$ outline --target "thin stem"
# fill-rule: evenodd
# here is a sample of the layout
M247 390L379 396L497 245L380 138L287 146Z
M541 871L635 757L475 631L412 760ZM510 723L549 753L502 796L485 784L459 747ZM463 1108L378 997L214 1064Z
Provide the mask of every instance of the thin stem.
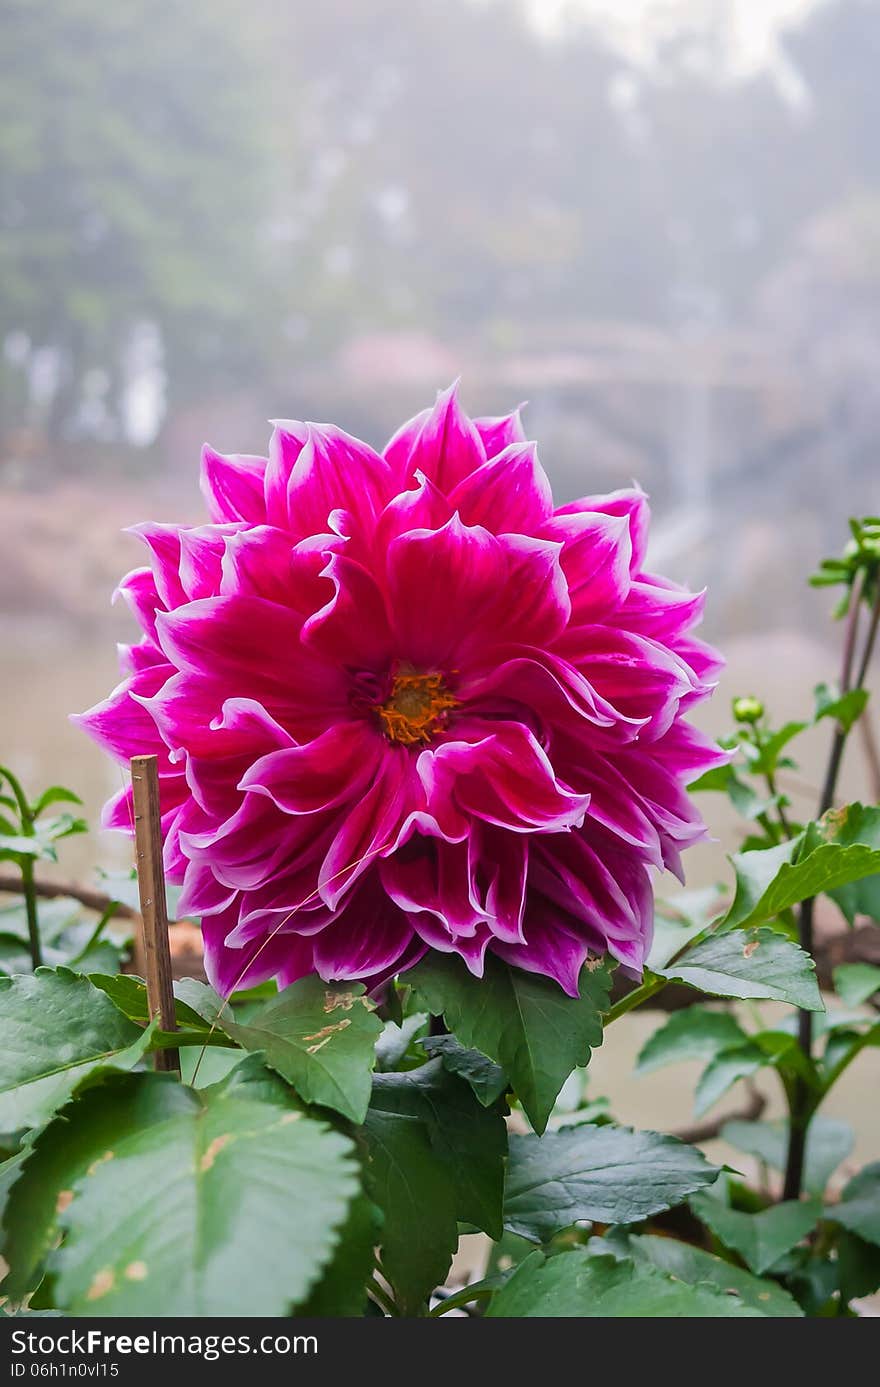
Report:
M826 1095L865 1046L876 1044L880 1038L880 1024L871 1027L857 1039L846 1053L828 1073L822 1084L820 1099Z
M668 980L664 977L652 976L649 980L633 990L615 1003L606 1014L604 1024L606 1028L610 1023L646 1001L666 985Z
M26 912L31 960L34 971L42 965L43 961L37 911L36 893L34 887L33 862L28 858L22 858L21 863L21 873Z
M817 1105L815 1094L804 1076L798 1075L792 1086L789 1102L789 1138L782 1200L799 1200L802 1190L807 1134L810 1122ZM841 697L851 690L861 603L865 577L864 570L859 569L851 589L842 657L840 687ZM816 818L821 818L833 805L848 729L838 722L835 730ZM815 898L803 901L799 914L799 944L812 957L814 948L814 920ZM800 1010L798 1020L798 1040L800 1048L808 1063L812 1065L813 1017L810 1011ZM878 603L876 604L855 687L859 688L868 666L877 628Z

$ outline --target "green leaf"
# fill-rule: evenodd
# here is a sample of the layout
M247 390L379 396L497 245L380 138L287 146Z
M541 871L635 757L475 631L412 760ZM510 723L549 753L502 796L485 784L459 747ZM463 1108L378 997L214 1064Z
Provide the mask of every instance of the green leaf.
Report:
M429 1020L427 1013L417 1012L401 1019L401 1024L387 1020L376 1044L376 1068L380 1071L392 1071L400 1067L414 1041L423 1034L427 1028ZM416 1063L422 1063L420 1056Z
M657 900L655 906L655 922L654 935L647 964L651 972L658 972L697 935L702 933L722 912L726 892L716 885L703 889L681 893L669 900Z
M636 1072L647 1073L669 1063L698 1059L710 1060L721 1051L746 1041L747 1037L731 1013L696 1004L673 1013L644 1043L636 1061Z
M329 1107L358 1124L363 1122L370 1099L372 1071L375 1063L375 1042L383 1027L362 984L329 985L312 975L289 986L250 1016L247 1024L238 1024L226 1013L219 1020L223 1030L247 1050L263 1052L267 1064L293 1085L304 1101Z
M382 1217L380 1211L364 1195L358 1195L351 1203L347 1219L339 1234L339 1240L332 1258L306 1301L295 1310L298 1317L321 1318L362 1317L366 1302L366 1284L372 1274L374 1263L374 1249L381 1239Z
M499 1066L478 1051L464 1048L453 1035L425 1036L420 1043L431 1057L439 1057L447 1071L465 1079L482 1105L490 1108L506 1093L509 1086L505 1073Z
M842 1230L837 1239L837 1258L840 1292L844 1301L870 1295L880 1288L880 1247L875 1243L868 1242L849 1231Z
M832 810L815 826L817 831L846 846L861 845L876 851L880 849L880 806L865 807L856 803L839 810ZM830 894L851 925L861 914L880 922L880 875L876 872L833 890Z
M433 1061L414 1071L375 1075L373 1096L364 1126L369 1157L366 1169L367 1192L383 1212L382 1265L403 1310L414 1314L433 1289L444 1280L458 1240L458 1221L475 1225L493 1238L500 1237L506 1131L500 1111L479 1106L467 1084L445 1071L440 1061Z
M305 1297L330 1258L357 1187L357 1168L348 1139L261 1092L259 1084L220 1085L197 1093L169 1080L176 1090L173 1113L153 1121L146 1096L141 1122L115 1141L113 1158L99 1163L73 1185L73 1199L60 1216L66 1239L53 1259L58 1305L72 1314L159 1316L281 1316ZM155 1094L157 1076L132 1076L131 1084Z
M108 998L85 977L63 968L54 971L41 968L34 975L0 979L0 1131L10 1132L42 1125L67 1098L81 1079L97 1067L105 1065L128 1068L138 1062L149 1042L150 1036L122 1015Z
M756 753L750 767L753 773L774 776L779 766L781 753L790 742L810 725L801 721L789 721L782 728L763 739L760 748L756 748Z
M547 1258L538 1250L525 1260L493 1297L486 1313L490 1317L604 1317L757 1317L763 1313L736 1297L721 1293L709 1284L689 1285L647 1264L594 1255L582 1247Z
M833 979L836 992L846 1005L854 1007L863 1004L880 991L880 967L865 963L841 964L833 970Z
M806 1010L821 1012L824 1008L816 979L814 962L801 948L771 928L745 930L735 929L712 936L697 944L666 969L659 970L664 977L683 982L710 994L737 998L768 999L786 1002Z
M812 1193L822 1195L832 1173L840 1163L848 1157L854 1147L854 1134L848 1123L819 1114L812 1119L807 1136L805 1159L804 1185ZM753 1156L780 1172L785 1170L788 1140L787 1122L731 1120L723 1126L720 1134L722 1138L737 1149Z
M150 1020L145 981L131 974L91 974L90 979L94 986L110 998L114 1005L124 1015L136 1023L145 1024ZM175 1016L178 1025L191 1029L209 1030L209 1024L203 1016L181 999L178 994L184 984L175 982Z
M585 1125L548 1133L541 1138L531 1135L511 1135L504 1209L505 1226L511 1231L539 1242L547 1241L559 1230L583 1220L613 1224L633 1224L684 1201L693 1192L713 1183L719 1173L699 1151L670 1136L609 1125Z
M880 1246L880 1161L865 1166L845 1187L838 1203L827 1205L825 1216L867 1241Z
M32 814L36 818L43 814L46 808L56 803L71 803L82 807L83 801L77 794L63 786L53 785L45 790L40 796L36 803L32 806Z
M579 998L568 997L552 979L513 968L493 955L487 955L484 978L477 980L457 957L433 953L405 977L423 1006L436 1015L444 1015L448 1027L465 1047L475 1049L501 1065L536 1131L543 1131L562 1085L574 1068L588 1064L592 1049L602 1040L602 1013L607 1010L612 974L607 962L588 961L581 974Z
M842 727L845 732L849 732L856 721L860 718L869 700L869 691L864 688L856 688L841 696L838 691L833 689L824 682L814 688L815 706L814 720L818 722L824 718L832 718Z
M190 1101L185 1090L168 1076L147 1073L136 1078L126 1074L110 1074L61 1110L24 1153L25 1163L12 1191L4 1219L6 1258L11 1268L3 1285L4 1293L16 1302L33 1290L43 1274L44 1263L56 1241L60 1214L73 1197L72 1187L99 1162L113 1158L117 1143L130 1131L164 1121L182 1111L189 1112Z
M749 1077L770 1062L767 1055L758 1047L749 1041L742 1045L720 1052L708 1064L701 1075L696 1088L694 1108L695 1116L702 1116L739 1080ZM790 1039L791 1046L796 1043Z
M811 1232L823 1212L818 1198L801 1201L786 1201L757 1213L748 1213L727 1207L717 1198L708 1194L696 1194L690 1201L692 1210L726 1246L740 1255L752 1271L760 1274L766 1271Z
M851 826L848 841L844 841L845 825L849 815L862 828L868 816L860 804L827 816L818 824L812 824L796 838L766 849L756 849L731 856L737 882L734 902L724 922L725 926L753 926L774 918L798 903L824 892L830 892L880 872L880 848L854 839Z
M803 1317L803 1311L791 1295L773 1280L760 1278L704 1250L668 1237L645 1235L629 1237L626 1249L637 1264L647 1262L659 1270L689 1284L708 1283L726 1294L737 1296L743 1303L770 1317Z

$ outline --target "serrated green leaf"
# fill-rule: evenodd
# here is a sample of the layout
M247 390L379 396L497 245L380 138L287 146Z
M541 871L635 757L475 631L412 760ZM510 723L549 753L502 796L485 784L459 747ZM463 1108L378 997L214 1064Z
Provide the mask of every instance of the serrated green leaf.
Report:
M822 1012L824 1008L817 984L814 961L798 946L770 928L736 929L713 935L694 946L666 969L658 970L664 977L686 983L712 995L749 999L766 999L786 1002L806 1010Z
M725 891L716 886L682 893L668 900L658 899L655 904L655 929L647 964L651 972L658 972L696 936L706 930L710 923L722 914Z
M509 1086L507 1077L499 1066L476 1050L465 1049L453 1035L425 1036L420 1043L431 1057L439 1057L448 1071L459 1076L469 1084L477 1098L483 1106L491 1107L506 1093Z
M865 963L841 964L833 970L833 979L835 990L845 1004L852 1007L862 1005L880 991L880 967Z
M0 979L0 1130L9 1132L42 1125L69 1096L79 1081L90 1071L104 1064L127 1068L138 1062L149 1042L149 1036L120 1013L110 1000L84 976L63 968L57 970L39 969L34 975Z
M721 1051L745 1042L748 1038L733 1016L727 1011L714 1010L699 1003L671 1014L664 1024L645 1041L636 1061L636 1072L646 1073L670 1063L698 1059L710 1060Z
M626 1250L636 1263L648 1262L656 1268L689 1284L710 1284L725 1294L737 1296L742 1302L770 1317L803 1317L803 1311L792 1296L773 1280L760 1278L702 1249L669 1237L644 1235L629 1237Z
M867 826L869 816L859 804L825 817L819 824L812 824L801 834L772 848L757 849L733 855L730 859L736 874L736 892L733 904L723 923L725 927L757 925L776 917L793 906L823 892L832 893L880 872L880 848L855 839L855 827L846 828L847 819L851 814L860 826ZM877 827L880 832L880 810Z
M843 1191L839 1203L827 1205L825 1212L826 1217L841 1225L864 1240L880 1246L880 1160L866 1166L848 1182Z
M875 1243L869 1242L846 1230L841 1230L836 1243L838 1275L841 1297L845 1302L857 1297L865 1297L880 1289L880 1247Z
M848 1123L819 1114L812 1119L807 1136L804 1173L804 1185L811 1193L822 1194L833 1171L852 1151L854 1144L854 1134ZM722 1138L737 1149L753 1156L781 1172L785 1169L788 1142L787 1122L779 1121L749 1121L736 1119L725 1123L720 1134Z
M236 1023L228 1011L218 1021L223 1030L247 1050L263 1052L267 1064L285 1078L307 1102L329 1107L358 1124L363 1122L370 1099L372 1071L375 1063L375 1042L383 1027L362 984L330 985L313 975L292 984L253 1013L246 1024Z
M592 1048L602 1043L602 1013L607 1010L612 975L608 963L595 961L586 965L581 974L579 999L567 996L553 980L517 969L488 954L483 979L473 977L460 959L434 952L404 978L420 1001L433 1015L444 1015L448 1028L466 1048L473 1048L501 1065L536 1131L543 1131L561 1087L572 1070L588 1064Z
M858 845L880 851L880 806L865 806L855 803L838 810L831 810L813 829L817 836L821 835L845 846ZM863 915L880 922L880 874L875 873L828 892L850 924L854 924L858 916Z
M324 1318L362 1317L366 1303L366 1285L372 1274L374 1263L374 1249L380 1241L383 1221L380 1210L363 1195L358 1195L351 1204L347 1218L338 1235L338 1242L332 1258L306 1301L296 1309L297 1317Z
M706 1284L689 1285L649 1265L592 1254L585 1248L579 1248L547 1258L538 1250L531 1254L493 1297L486 1313L488 1317L610 1317L757 1317L764 1313L734 1296L727 1295Z
M505 1227L537 1242L548 1241L556 1231L580 1221L620 1224L633 1224L684 1201L693 1192L713 1183L719 1173L700 1151L666 1135L607 1125L597 1126L584 1125L539 1136L511 1135L504 1209Z
M786 1201L757 1213L748 1213L728 1207L710 1194L697 1194L690 1199L691 1209L726 1246L740 1255L752 1271L758 1274L765 1272L812 1231L822 1213L821 1202L816 1198L800 1201Z
M382 1265L403 1310L412 1314L438 1284L442 1284L458 1240L458 1221L472 1224L495 1238L500 1237L506 1131L500 1111L480 1107L468 1085L446 1071L439 1061L433 1061L414 1071L376 1075L365 1130L369 1157L365 1173L368 1193L383 1212Z
M146 1024L150 1019L145 981L132 974L91 974L90 979L94 986L107 996L121 1013L135 1023ZM209 1029L208 1024L200 1014L176 996L179 984L175 983L175 1014L178 1025L193 1029Z
M145 1127L190 1109L190 1101L183 1087L168 1075L146 1074L134 1078L127 1074L111 1074L63 1108L24 1153L25 1162L12 1191L4 1218L5 1257L10 1266L3 1292L16 1302L33 1290L43 1274L44 1264L56 1241L60 1213L71 1200L74 1183L87 1175L92 1165L114 1157L117 1142L131 1130Z
M73 1184L73 1199L60 1216L66 1239L52 1260L58 1304L72 1314L137 1315L281 1316L306 1296L330 1258L359 1182L350 1141L295 1109L260 1096L254 1087L218 1087L197 1093L177 1084L176 1111L163 1120L139 1124L116 1141L113 1157ZM157 1076L133 1076L138 1085Z

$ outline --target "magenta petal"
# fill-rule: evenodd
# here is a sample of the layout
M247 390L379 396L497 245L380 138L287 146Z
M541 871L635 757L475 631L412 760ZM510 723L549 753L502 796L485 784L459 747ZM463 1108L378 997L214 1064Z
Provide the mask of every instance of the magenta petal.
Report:
M393 657L393 644L384 597L374 578L364 566L344 554L331 554L321 576L333 584L334 593L327 603L305 622L302 631L302 643L317 654L341 666L380 670L388 667Z
M522 405L508 415L478 418L473 419L474 428L482 440L487 459L491 459L508 447L525 442L526 438L521 422L520 413Z
M588 513L568 516L554 515L541 529L542 536L562 543L560 562L567 581L571 604L572 622L580 625L604 617L622 605L630 590L630 570L632 551L629 526L626 518Z
M239 789L267 796L284 814L310 814L336 807L356 798L375 773L381 753L381 738L359 722L338 723L309 744L271 752L252 764L240 781Z
M266 520L266 508L264 496L264 477L267 465L267 459L245 455L221 455L205 445L202 456L201 487L211 520L217 523L242 521L251 524L260 524Z
M166 607L171 608L185 602L187 598L180 580L180 526L154 523L145 523L131 527L130 531L145 543L151 552L151 564L159 596Z
M381 863L379 870L382 886L396 905L411 915L428 911L442 921L451 937L474 936L487 919L477 900L467 843L449 843L416 835L404 849Z
M585 497L557 509L556 517L576 515L583 513L600 513L612 517L622 517L627 520L630 536L632 556L632 573L640 572L645 561L650 515L646 494L639 488L634 487L599 496Z
M468 730L474 741L448 741L420 755L417 770L427 793L428 807L443 831L447 823L456 824L456 811L517 832L556 832L582 822L589 803L589 795L577 794L556 778L552 764L534 736L520 724L489 723L482 727L475 722ZM465 730L460 722L456 731Z
M410 950L413 940L413 928L405 914L395 906L375 879L370 878L351 898L344 911L315 937L313 946L316 971L327 981L371 978L397 969Z
M552 512L552 494L549 481L538 459L536 444L523 442L511 445L464 478L450 494L449 500L466 525L484 525L494 533L517 532L524 534L536 534Z
M322 865L320 876L321 897L330 908L336 908L350 884L365 872L378 857L390 855L400 844L408 817L424 800L408 752L398 751L386 754L369 790L352 805L344 817Z
M386 461L365 444L338 429L324 425L277 422L270 456L272 465L271 500L267 495L269 519L272 523L287 528L298 538L327 531L330 514L341 509L349 513L358 527L371 527L394 490L391 469Z
M131 571L122 579L113 596L113 602L120 596L124 600L145 633L154 640L156 632L156 612L165 609L165 605L158 593L154 575L150 568L143 567Z
M400 480L398 488L419 470L447 495L459 482L486 461L486 453L480 434L459 406L456 384L439 394L434 408L418 416L407 424L394 436L385 449L385 455Z

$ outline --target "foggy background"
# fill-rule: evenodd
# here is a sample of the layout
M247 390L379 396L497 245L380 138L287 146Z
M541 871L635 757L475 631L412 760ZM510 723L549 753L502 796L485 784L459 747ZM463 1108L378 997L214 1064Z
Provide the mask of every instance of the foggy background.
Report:
M804 584L818 558L842 546L848 513L877 511L880 431L880 5L873 0L530 0L186 0L0 0L0 603L2 752L32 785L60 779L84 791L91 818L119 775L65 718L103 696L116 680L114 643L132 628L108 599L120 574L143 556L121 527L141 519L200 520L197 461L204 439L224 451L264 452L271 416L329 419L377 444L458 374L471 413L498 413L520 401L559 500L640 480L655 508L652 562L683 582L711 588L705 635L723 645L731 667L704 723L725 732L733 692L766 693L778 721L808 712L810 686L837 667L827 597ZM126 847L95 839L71 842L65 860L83 870ZM718 870L721 848L693 858L697 880ZM730 824L718 803L706 806L722 839Z

